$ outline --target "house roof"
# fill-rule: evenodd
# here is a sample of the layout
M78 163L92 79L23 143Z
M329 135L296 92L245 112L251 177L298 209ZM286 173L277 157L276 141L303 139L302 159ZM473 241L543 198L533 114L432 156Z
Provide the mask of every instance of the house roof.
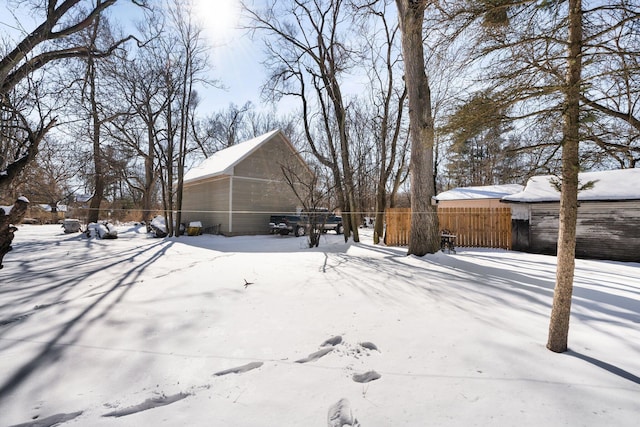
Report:
M63 205L59 204L57 205L56 206L56 210L59 212L66 212L68 211L68 207L67 205ZM46 212L51 212L52 210L52 206L48 204L39 204L40 207Z
M517 184L505 184L503 185L479 186L461 187L452 189L438 194L435 198L439 201L462 200L491 199L500 199L505 196L520 192L524 189L524 186Z
M260 136L218 151L198 165L189 170L184 177L184 183L191 182L223 175L232 175L234 167L264 144L269 141L279 133L285 141L288 141L279 129L264 134Z
M590 188L579 191L578 196L578 201L604 201L627 200L640 200L640 168L579 173L579 186L583 186L589 183L594 183ZM560 194L553 182L560 182L560 177L552 175L530 177L524 190L515 194L503 197L502 201L510 203L526 203L559 202Z

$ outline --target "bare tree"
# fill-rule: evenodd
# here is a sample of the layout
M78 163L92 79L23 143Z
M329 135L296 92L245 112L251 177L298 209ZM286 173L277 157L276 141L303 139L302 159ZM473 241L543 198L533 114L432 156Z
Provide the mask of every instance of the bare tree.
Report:
M93 193L90 201L87 222L97 222L100 218L100 208L105 196L106 184L106 174L108 170L107 161L103 147L103 125L112 119L111 113L105 110L106 93L102 91L99 65L92 56L85 58L85 76L81 84L81 101L85 106L88 121L85 131L89 133L92 149L92 179ZM96 50L106 36L109 44L111 41L109 23L97 16L92 25L86 29L86 33L78 35L83 36L88 49Z
M45 70L47 65L69 58L104 58L132 37L126 37L117 41L103 49L94 49L82 44L75 44L71 41L75 35L91 26L104 11L115 4L116 0L100 0L93 2L78 0L51 0L42 5L38 2L33 9L41 11L45 14L43 22L0 58L0 109L3 122L0 128L12 130L1 138L10 137L16 148L13 152L13 157L4 161L4 168L0 174L0 189L8 187L18 175L23 170L33 161L39 149L39 145L47 133L56 123L56 119L49 111L44 111L37 98L29 107L35 106L39 114L21 108L15 101L34 93L35 72ZM0 226L0 247L9 247L13 236L8 222L4 221ZM15 213L8 218L13 221L19 218L18 212L22 211L22 202L14 204ZM46 73L39 73L38 79L46 78ZM10 120L9 124L4 123L4 118L8 116ZM37 122L33 123L34 117L38 118Z
M323 233L325 222L327 218L326 207L330 199L330 195L334 190L322 176L323 168L318 165L312 168L313 173L311 174L305 169L301 169L298 163L293 164L282 164L281 167L285 181L296 197L301 204L302 208L302 213L307 220L307 228L308 248L319 247L320 238Z
M401 31L406 84L408 93L411 147L410 169L411 177L411 207L412 211L410 236L408 253L419 256L437 252L439 248L439 230L436 209L431 202L435 195L434 166L433 158L435 137L429 83L425 70L423 43L423 22L428 0L396 0Z
M0 176L0 190L4 191L9 188L27 166L33 162L39 150L39 145L47 134L56 124L56 119L51 117L50 113L40 108L38 101L32 99L33 94L19 93L21 90L12 90L8 93L0 94L0 116L3 120L0 124L0 139L2 143L2 156L0 160L1 171ZM38 124L34 124L34 116L37 117Z
M640 73L640 56L637 48L640 43L640 33L637 29L637 23L640 19L640 5L636 2L615 1L587 9L583 12L587 17L584 52L589 59L584 66L583 78L589 82L580 94L584 112L581 132L585 135L581 151L590 150L583 156L599 165L610 164L619 168L635 168L640 158Z
M202 30L193 22L192 11L176 2L175 7L171 9L171 16L179 38L183 61L182 65L179 101L179 144L177 164L176 203L176 223L180 225L182 216L183 185L185 169L185 163L187 155L191 149L189 145L190 134L189 125L193 120L198 100L194 90L194 85L199 79L206 67L206 52L202 45ZM179 229L173 232L178 237Z
M170 99L166 96L164 75L168 61L163 50L162 35L165 31L165 24L158 11L148 11L143 22L139 24L139 30L149 42L135 52L135 55L119 56L114 60L111 74L121 106L119 110L124 112L109 123L108 131L111 137L116 140L123 151L130 153L128 166L124 177L131 188L141 194L141 221L148 224L160 198L158 190L158 180L160 171L157 146L162 140L164 127L163 114Z
M342 80L352 65L353 53L348 37L344 34L349 25L350 17L345 11L344 0L326 1L294 0L284 5L271 0L265 10L260 11L244 5L244 9L251 21L250 29L270 35L265 41L269 57L265 64L270 73L269 80L265 86L265 91L273 100L285 96L297 96L301 103L304 134L311 151L319 162L330 169L345 224L345 241L352 235L355 242L359 240L354 175L354 168L351 157L347 115L348 102L343 93Z
M129 113L114 123L114 131L120 141L144 159L142 168L145 174L132 177L143 194L143 220L148 222L156 189L159 185L163 212L166 220L167 235L180 236L181 204L184 171L187 155L194 149L190 144L195 119L194 114L198 99L194 86L199 80L206 67L206 54L201 42L201 31L194 23L189 6L176 1L167 1L147 16L143 31L151 40L139 51L139 55L126 68L128 76L121 76L125 83L123 87L130 108Z
M405 163L408 152L406 145L402 144L403 133L407 131L404 119L407 93L406 86L400 77L402 69L398 69L402 62L398 23L388 23L388 1L384 1L370 4L360 10L365 15L361 33L370 35L363 40L364 46L363 52L370 66L367 72L371 89L367 107L371 109L372 117L363 118L368 124L365 133L373 139L369 152L375 156L370 167L375 173L369 184L373 187L375 206L374 243L378 244L382 240L384 233L384 211L387 205L389 192L389 185L394 175L401 179L402 175L401 171ZM399 185L391 185L390 192L397 192ZM367 176L360 166L358 176Z
M207 157L217 151L234 145L246 139L250 139L249 135L250 129L247 122L249 115L254 109L253 104L249 101L239 107L231 102L227 108L217 112L206 118L203 124L204 132L203 139L209 142L207 147L202 146L201 148Z
M22 142L23 150L18 157L7 165L5 174L0 174L0 187L8 185L14 177L32 161L38 151L38 145L44 136L55 124L56 120L45 115L38 125L33 126L20 112L15 110L16 106L11 100L11 92L15 89L29 91L22 84L28 81L34 72L41 69L50 63L70 58L103 58L109 56L114 50L133 37L129 36L115 42L103 49L92 48L83 44L70 42L75 35L89 28L100 14L116 3L116 0L99 1L86 9L87 2L80 0L66 0L64 1L49 1L43 9L46 18L37 28L23 38L17 45L0 59L0 98L2 109L16 115L26 134Z
M12 185L13 199L17 198L21 194L28 194L31 203L46 204L51 207L52 220L57 220L57 208L59 204L68 204L73 198L75 187L72 181L79 171L77 166L72 163L77 159L70 157L66 142L54 139L49 134L41 144L39 154L30 167L26 169Z

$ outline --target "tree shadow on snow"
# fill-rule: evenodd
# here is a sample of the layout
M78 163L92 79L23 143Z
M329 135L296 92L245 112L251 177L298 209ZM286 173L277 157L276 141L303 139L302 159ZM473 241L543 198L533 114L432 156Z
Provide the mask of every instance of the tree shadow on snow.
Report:
M620 291L620 282L608 281L609 273L597 269L597 263L608 263L604 261L590 261L585 264L578 259L575 270L572 305L585 310L573 310L571 315L586 321L602 321L602 314L613 317L607 320L608 324L626 325L628 321L640 324L640 293L633 286L625 286L624 295ZM508 252L511 256L507 259L474 253L466 261L463 257L453 257L450 261L454 267L473 271L483 277L498 277L506 279L503 283L478 280L484 286L497 284L504 285L521 294L534 292L552 298L555 285L556 256L538 255L532 258L531 253L521 257L519 252ZM620 263L620 269L627 268L635 269L636 263ZM494 266L479 266L474 260L488 261ZM552 300L544 298L538 302L546 306L550 306ZM639 298L629 297L625 295L638 295ZM517 267L520 271L513 271Z
M603 369L609 372L622 378L630 381L636 384L640 384L640 378L632 373L609 363L578 352L572 350L568 350L565 354L585 361L595 366Z
M382 246L360 245L362 254L346 253L328 254L321 271L334 270L341 278L339 286L348 285L370 297L401 303L406 300L406 294L441 301L446 301L462 310L474 305L478 306L478 315L487 319L492 315L482 306L487 299L505 305L514 303L514 297L522 303L517 306L519 310L546 316L550 313L555 283L556 258L551 256L519 256L519 252L508 252L506 257L474 252L466 254L462 251L456 255L438 253L420 257L406 256L406 252ZM612 289L612 285L602 285L602 278L576 268L572 316L591 322L593 327L603 320L603 315L610 316L604 321L610 325L617 325L628 328L630 322L640 324L640 298L629 297L637 292L622 293ZM407 284L398 290L397 279L403 280ZM374 271L373 275L361 274L367 271ZM376 277L368 281L362 277Z
M438 253L420 257L406 256L406 251L380 246L361 245L362 252L351 251L347 254L328 254L321 272L333 271L340 279L331 281L337 292L342 293L345 286L357 291L373 301L385 305L396 303L400 305L413 300L427 308L431 302L437 306L445 303L471 315L488 326L502 329L506 327L502 312L491 307L507 307L535 316L547 325L551 309L555 284L556 258L551 256L533 256L516 252L503 253L461 250L457 255ZM572 317L578 319L589 327L610 335L614 330L617 339L623 340L631 347L638 348L638 343L629 341L629 332L634 333L640 320L640 298L638 292L640 273L635 264L622 264L619 270L624 280L611 279L610 269L598 269L599 260L577 264L572 304ZM571 350L568 354L639 385L640 379L637 375L612 364ZM519 325L512 325L516 334Z
M43 346L0 384L0 399L9 394L27 379L37 374L39 370L53 363L77 343L90 326L104 317L121 302L143 272L160 260L173 243L165 240L145 240L135 247L119 247L115 245L102 256L95 256L95 253L72 257L54 265L47 265L45 260L31 258L11 270L3 270L3 285L0 289L0 293L3 303L0 307L0 339L7 332L7 328L18 327L23 319L36 315L40 311L55 305L63 311L67 303L85 298L91 302L81 306L71 319L63 323L54 325L45 325L39 334L48 336L46 338L33 335L19 339L5 339L5 343L10 342L17 344L22 341L37 342L44 342ZM90 287L79 292L74 287L84 281L92 283L92 276L106 269L117 273L115 277L110 277L102 286ZM50 242L35 242L21 246L21 251L45 251ZM12 313L12 307L36 303L40 301L48 301L47 303L35 305L33 309L22 313ZM29 283L20 280L23 274L31 279ZM101 246L100 240L85 244ZM78 269L71 268L74 264L83 266ZM73 240L78 239L77 235L64 240ZM12 280L4 280L6 272ZM104 247L110 246L105 242Z
M298 253L321 252L345 252L353 243L352 239L345 243L343 235L337 235L332 232L321 235L319 247L309 248L307 235L296 237L292 235L281 236L277 235L254 235L229 237L218 235L185 236L171 238L175 243L179 243L194 247L225 253Z

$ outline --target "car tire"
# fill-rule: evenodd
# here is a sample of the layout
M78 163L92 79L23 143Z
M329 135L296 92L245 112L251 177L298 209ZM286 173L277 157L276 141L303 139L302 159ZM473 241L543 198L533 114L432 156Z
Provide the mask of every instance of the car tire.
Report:
M303 226L296 226L295 231L295 236L297 237L304 236L305 234L305 227Z

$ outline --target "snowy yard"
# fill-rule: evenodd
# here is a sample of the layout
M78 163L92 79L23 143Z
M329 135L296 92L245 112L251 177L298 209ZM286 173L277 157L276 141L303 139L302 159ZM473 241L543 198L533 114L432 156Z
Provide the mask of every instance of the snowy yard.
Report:
M117 240L86 239L78 234L64 234L59 226L21 226L0 276L0 427L21 424L39 426L55 421L81 426L327 426L329 409L345 398L361 426L637 426L640 412L640 264L577 260L569 353L555 354L545 348L555 274L555 257L494 250L460 250L456 256L440 253L422 258L404 256L407 249L374 246L365 230L362 244L344 243L342 236L328 234L317 249L305 249L304 239L287 236L149 238L142 228L119 227Z

